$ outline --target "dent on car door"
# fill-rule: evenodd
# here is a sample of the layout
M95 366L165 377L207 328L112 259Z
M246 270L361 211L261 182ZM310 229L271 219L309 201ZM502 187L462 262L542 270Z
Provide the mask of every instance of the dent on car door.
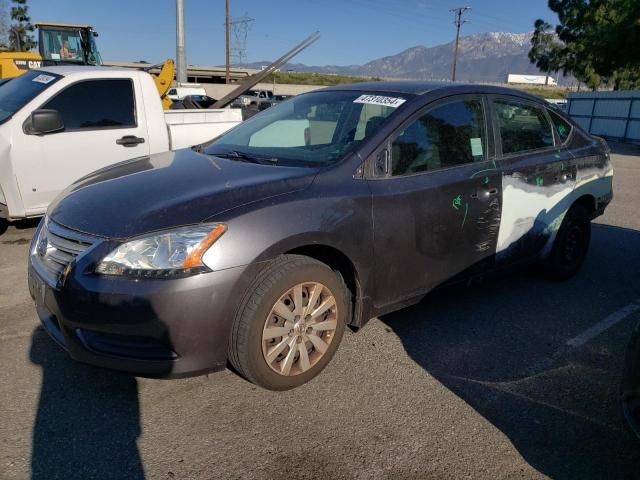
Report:
M497 257L499 261L517 260L537 255L549 248L570 204L575 185L576 165L571 152L563 146L562 136L567 135L566 126L558 126L559 131L554 132L549 113L543 105L509 97L494 97L492 104L494 126L498 134L503 170L503 201L502 216L497 248Z
M413 117L391 136L390 140L369 160L373 165L388 164L388 168L373 168L369 182L372 194L376 280L376 306L390 305L420 294L493 256L495 252L501 209L501 174L492 156L488 124L484 114L486 106L481 96L459 96L434 104Z

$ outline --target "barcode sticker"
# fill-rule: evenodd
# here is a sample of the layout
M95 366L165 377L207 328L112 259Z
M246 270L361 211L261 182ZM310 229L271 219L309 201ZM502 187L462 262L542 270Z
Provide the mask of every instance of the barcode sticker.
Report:
M406 100L402 98L396 97L392 97L373 95L362 95L356 99L355 99L353 103L360 103L376 105L385 106L396 108L406 102Z
M47 84L56 79L55 78L55 77L47 75L41 74L37 76L31 81L46 84Z

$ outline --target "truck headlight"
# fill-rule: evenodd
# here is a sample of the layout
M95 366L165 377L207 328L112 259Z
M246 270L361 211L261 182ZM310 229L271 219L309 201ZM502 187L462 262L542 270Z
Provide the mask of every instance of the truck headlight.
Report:
M96 267L95 272L105 275L125 275L141 277L172 277L189 275L210 270L202 261L202 256L220 237L226 230L226 226L222 224L205 224L179 228L157 233L131 240L119 246L109 253Z

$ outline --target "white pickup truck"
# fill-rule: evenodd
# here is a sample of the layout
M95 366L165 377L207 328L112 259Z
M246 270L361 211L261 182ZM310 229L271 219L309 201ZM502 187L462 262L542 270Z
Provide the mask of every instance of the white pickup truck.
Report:
M193 146L214 138L241 122L241 112L233 109L183 110L163 111L158 92L151 76L142 71L105 67L60 66L31 70L20 76L0 85L0 229L6 221L43 215L49 203L65 188L77 179L97 169L132 158Z

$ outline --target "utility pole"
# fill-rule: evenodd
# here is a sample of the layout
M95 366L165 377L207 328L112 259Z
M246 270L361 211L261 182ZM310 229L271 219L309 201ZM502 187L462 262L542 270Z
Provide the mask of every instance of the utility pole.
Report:
M230 83L230 43L229 32L230 28L229 21L229 0L226 0L225 20L226 32L226 68L225 83L228 84Z
M456 26L456 36L454 54L452 76L452 81L456 81L456 72L458 52L459 43L459 39L460 29L463 24L468 22L466 20L462 20L463 14L467 11L471 9L471 7L457 7L459 8L450 9L450 12L454 13L455 17L454 23Z
M176 79L179 84L187 82L187 71L185 45L184 16L184 9L183 0L176 0Z

